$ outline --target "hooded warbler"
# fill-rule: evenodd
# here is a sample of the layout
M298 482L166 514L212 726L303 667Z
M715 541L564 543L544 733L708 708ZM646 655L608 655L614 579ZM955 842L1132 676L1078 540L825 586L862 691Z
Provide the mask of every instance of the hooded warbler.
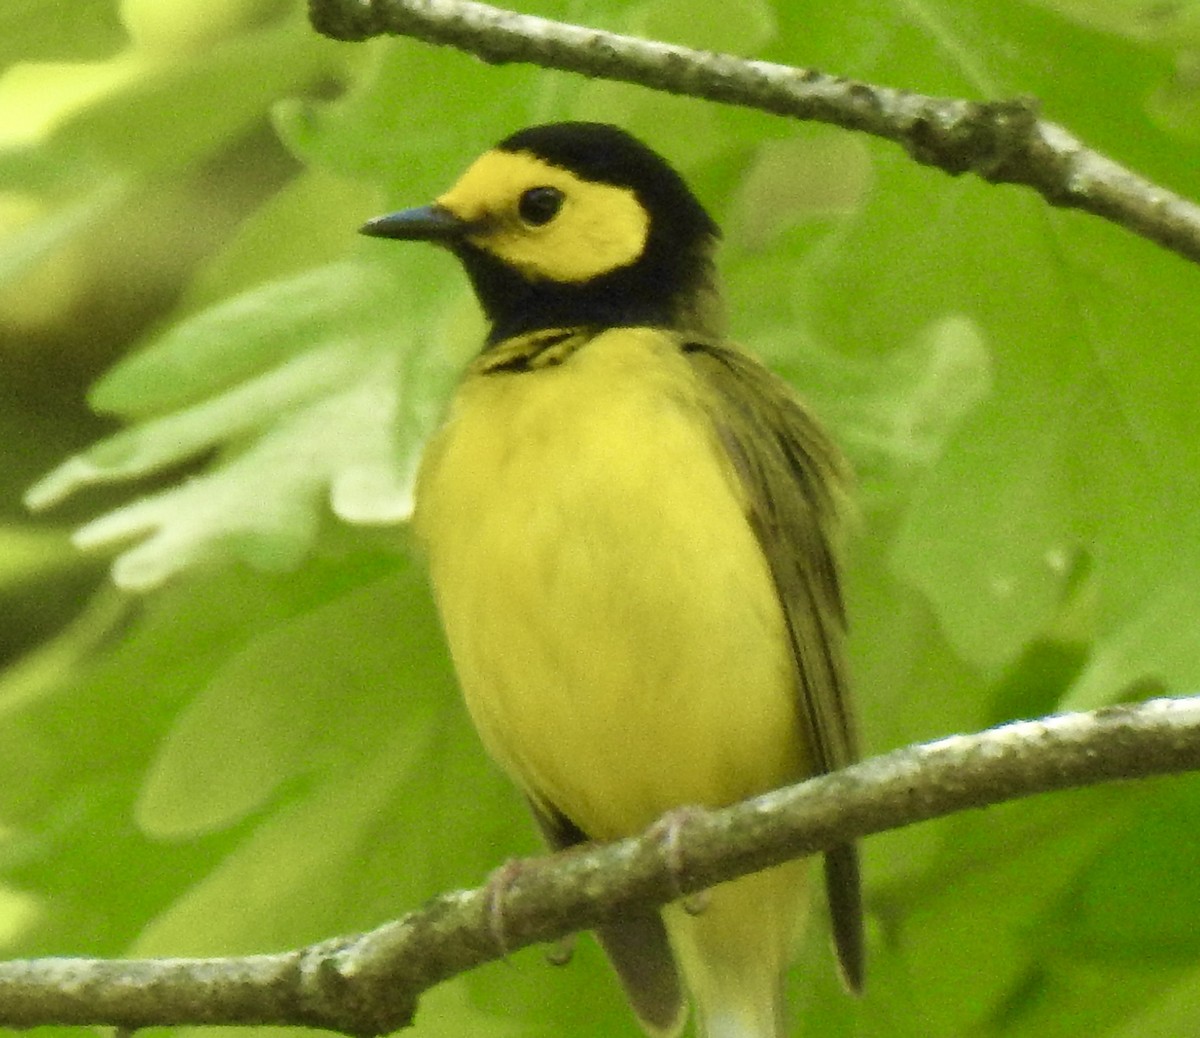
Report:
M677 172L652 150L615 126L561 122L518 131L476 160L434 204L378 217L363 227L368 236L437 242L464 266L490 327L482 351L465 372L444 423L426 450L417 479L414 528L427 553L434 593L466 704L486 747L525 794L546 840L555 848L637 834L669 810L687 805L720 806L845 765L856 757L843 651L845 624L835 548L848 471L840 453L787 385L727 339L713 257L720 231ZM807 907L806 863L801 860L720 885L696 914L677 904L602 927L597 933L645 1030L657 1037L680 1033L690 990L706 1038L782 1038L781 980ZM857 848L846 844L824 855L834 941L845 980L857 990L863 978L862 914Z

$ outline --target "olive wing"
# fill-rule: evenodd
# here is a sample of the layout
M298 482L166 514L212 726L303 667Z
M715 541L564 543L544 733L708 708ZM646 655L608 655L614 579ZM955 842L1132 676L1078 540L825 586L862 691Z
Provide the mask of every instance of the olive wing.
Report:
M849 698L844 646L846 621L836 558L842 505L849 480L848 468L840 452L785 382L747 355L726 344L689 340L682 346L704 388L714 430L740 480L749 521L766 557L785 616L795 667L798 711L809 742L807 749L817 774L836 770L857 760L855 728ZM865 972L860 872L856 846L848 843L825 852L825 871L834 940L845 980L852 990L860 990Z

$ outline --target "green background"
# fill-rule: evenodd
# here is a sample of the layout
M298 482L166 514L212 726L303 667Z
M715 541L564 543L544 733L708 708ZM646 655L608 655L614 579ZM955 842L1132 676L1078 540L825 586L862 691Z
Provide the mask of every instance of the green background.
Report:
M1199 272L1190 264L1093 217L1054 210L1029 192L918 167L896 147L841 131L531 68L499 67L405 40L343 45L318 38L288 0L73 0L72 6L8 0L0 18L0 654L0 955L222 954L279 949L379 923L537 847L519 800L484 756L462 713L421 572L401 527L415 458L482 326L451 258L359 238L356 227L385 208L429 201L480 151L521 125L567 117L617 121L653 144L683 171L727 232L723 257L737 336L797 383L834 430L859 470L861 511L848 569L855 679L869 752L1043 713L1200 688ZM839 992L819 911L794 976L795 1035L1177 1037L1200 1033L1200 783L1182 777L1058 795L925 825L867 841L870 983L861 1001ZM1098 149L1184 195L1200 198L1200 6L1066 0L846 0L837 4L655 0L527 5L523 10L952 97L1038 96L1046 113ZM633 1035L636 1028L590 941L558 971L531 950L431 991L417 1016L418 1035Z

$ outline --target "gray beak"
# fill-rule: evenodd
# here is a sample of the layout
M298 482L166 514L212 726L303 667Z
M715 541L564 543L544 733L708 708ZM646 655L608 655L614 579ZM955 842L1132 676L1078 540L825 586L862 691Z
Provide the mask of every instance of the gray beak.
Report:
M461 237L473 229L473 224L463 220L446 209L434 204L426 206L406 209L370 219L360 229L360 233L373 237L438 242L450 242Z

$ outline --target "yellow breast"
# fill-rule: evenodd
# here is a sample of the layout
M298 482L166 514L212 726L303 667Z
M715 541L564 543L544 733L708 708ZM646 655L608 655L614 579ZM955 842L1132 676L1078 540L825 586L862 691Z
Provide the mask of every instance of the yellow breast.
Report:
M415 525L428 553L435 594L468 708L490 752L535 799L552 805L592 837L609 839L639 830L673 805L720 805L793 780L805 772L783 616L765 560L746 520L736 480L704 409L705 389L670 335L650 329L613 329L596 337L557 366L526 372L475 374L462 384L446 424L429 448L418 481Z

